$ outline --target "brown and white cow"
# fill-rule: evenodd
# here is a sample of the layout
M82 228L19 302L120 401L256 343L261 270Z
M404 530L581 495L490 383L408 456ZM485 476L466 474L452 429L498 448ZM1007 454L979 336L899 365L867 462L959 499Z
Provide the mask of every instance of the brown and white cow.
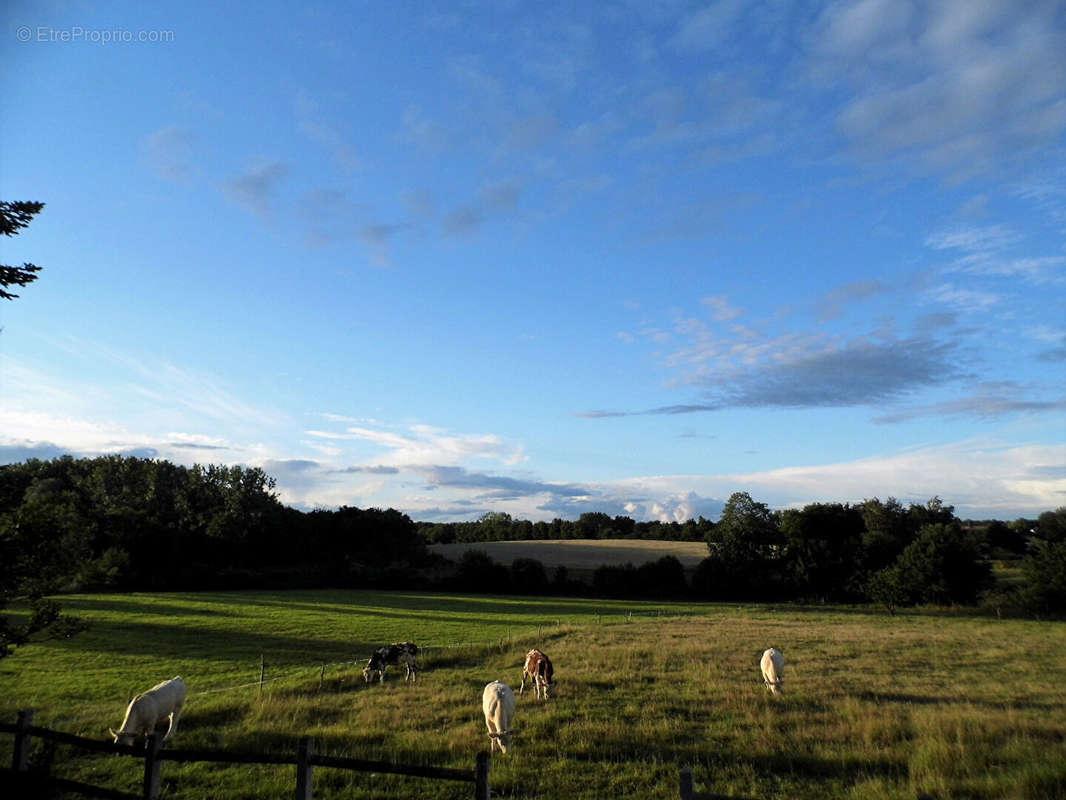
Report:
M370 658L363 672L365 682L370 683L377 677L379 682L383 683L387 667L404 664L406 668L405 680L417 680L418 665L417 660L419 649L416 644L409 642L395 643L378 648Z
M554 681L553 666L549 658L541 650L533 649L527 653L524 666L519 694L523 693L527 676L532 680L534 690L536 698L548 699L552 695L555 683Z

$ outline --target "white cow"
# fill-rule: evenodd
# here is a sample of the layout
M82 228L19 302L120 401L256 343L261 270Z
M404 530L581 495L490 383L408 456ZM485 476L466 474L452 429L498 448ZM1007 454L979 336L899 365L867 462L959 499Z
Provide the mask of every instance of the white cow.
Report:
M760 665L765 684L772 694L777 695L783 682L784 668L784 661L783 654L775 648L765 650L761 658Z
M108 728L116 743L132 745L138 736L151 734L159 721L169 717L169 727L163 738L164 741L176 732L181 711L186 698L186 685L179 676L161 683L134 698L128 706L124 721L118 732Z
M510 728L515 709L515 697L511 688L505 684L498 681L493 681L485 686L483 694L483 710L488 731L488 735L491 739L490 752L498 746L502 753L506 753L509 746L511 735L516 732Z

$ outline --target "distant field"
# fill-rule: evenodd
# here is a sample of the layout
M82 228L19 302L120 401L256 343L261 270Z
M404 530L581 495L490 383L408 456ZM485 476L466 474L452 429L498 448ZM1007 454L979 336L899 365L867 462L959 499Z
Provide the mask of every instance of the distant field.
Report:
M551 540L462 543L429 546L430 550L452 560L458 560L466 550L483 550L496 562L509 565L517 558L531 558L541 561L549 571L558 566L566 566L569 570L590 571L601 565L620 565L631 563L635 566L670 555L678 558L686 570L691 571L709 554L706 542L682 542L622 539Z
M691 765L697 789L767 800L914 800L920 791L942 800L1062 800L1066 795L1066 624L979 618L961 612L928 610L890 615L866 608L654 603L352 591L278 592L86 595L61 598L67 609L89 621L90 629L70 640L32 644L0 662L0 716L11 721L17 708L36 708L38 724L101 739L119 722L131 694L180 673L191 692L173 747L292 752L298 735L312 735L319 753L469 769L488 743L480 710L480 690L493 678L517 686L524 651L540 645L556 665L557 697L547 703L519 697L514 752L493 759L492 782L500 796L516 798L677 798L678 767ZM284 800L293 796L292 767L167 765L163 769L163 796L169 800ZM315 771L315 798L469 799L468 786L415 779L349 774L321 767ZM357 661L380 643L409 639L432 647L416 686L391 677L383 686L364 686ZM55 773L130 791L140 784L132 759L78 754L62 745ZM785 651L785 696L773 700L761 684L756 661L771 644ZM262 697L254 686L264 656L268 679ZM0 734L0 762L9 763L11 736Z

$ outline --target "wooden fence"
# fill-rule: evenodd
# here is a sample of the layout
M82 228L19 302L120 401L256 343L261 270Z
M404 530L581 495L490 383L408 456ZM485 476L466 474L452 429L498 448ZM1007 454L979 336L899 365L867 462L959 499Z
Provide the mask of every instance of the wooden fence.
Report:
M163 749L159 735L150 735L144 748L90 739L32 725L33 711L19 711L16 724L0 723L0 733L13 733L15 737L11 768L6 771L5 782L24 790L8 796L30 797L30 787L44 785L93 797L118 800L157 800L160 791L161 765L163 761L292 765L296 767L295 800L313 800L313 767L344 769L352 771L394 774L440 780L460 781L474 784L474 800L490 800L491 755L487 752L478 752L474 770L463 770L336 757L314 754L312 737L299 738L297 751L290 755L200 750ZM94 751L132 756L144 760L142 787L140 793L129 793L50 776L33 774L29 769L32 737Z

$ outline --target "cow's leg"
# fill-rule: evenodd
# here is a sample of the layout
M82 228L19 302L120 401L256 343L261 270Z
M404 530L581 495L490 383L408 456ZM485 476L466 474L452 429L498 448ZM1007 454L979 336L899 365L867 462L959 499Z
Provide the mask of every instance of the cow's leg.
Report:
M521 695L524 691L524 687L528 672L523 671L520 688L519 694ZM534 686L535 689L535 683Z

